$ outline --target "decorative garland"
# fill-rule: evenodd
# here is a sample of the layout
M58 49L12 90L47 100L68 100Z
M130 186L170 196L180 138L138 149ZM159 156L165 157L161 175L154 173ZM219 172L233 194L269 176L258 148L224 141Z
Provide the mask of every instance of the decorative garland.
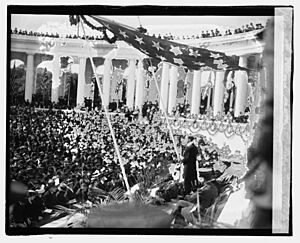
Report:
M237 151L234 153L233 154L228 144L222 147L220 147L216 144L212 142L211 138L208 138L202 134L198 134L200 133L193 135L197 138L205 139L203 140L207 141L207 145L218 153L220 158L227 160L240 160L242 164L243 163L244 163L246 158L241 153L241 151ZM182 130L176 129L173 130L178 134L176 135L181 135L186 134L186 132L182 132Z
M218 128L219 132L223 133L223 131L224 133L227 127L227 124L223 124L223 121L220 122L222 123L220 123Z
M101 39L106 41L111 44L115 43L117 40L118 39L116 35L115 35L111 38L109 38L106 31L107 31L107 28L103 26L99 27L96 26L89 22L84 16L85 15L71 15L69 16L69 20L72 26L73 25L77 25L79 22L81 18L85 24L92 29L95 30L102 32L103 36Z
M231 123L229 123L225 131L224 132L225 137L228 138L232 137L235 133L234 129Z
M187 129L192 133L198 133L202 130L203 131L207 131L210 135L214 136L218 132L224 133L224 134L226 138L230 138L234 135L237 135L241 137L244 142L247 142L250 135L249 127L249 123L243 129L242 125L237 123L233 124L230 122L226 123L222 121L218 125L216 121L207 121L206 119L202 120L193 120L195 121L187 120L180 120L176 118L172 120L171 120L170 124L173 128L174 130L179 131L183 128Z
M98 27L89 22L84 16L85 15L81 15L79 16L83 21L84 23L92 29L95 30L101 31L101 32L105 30L106 30L106 28L102 26L103 27Z

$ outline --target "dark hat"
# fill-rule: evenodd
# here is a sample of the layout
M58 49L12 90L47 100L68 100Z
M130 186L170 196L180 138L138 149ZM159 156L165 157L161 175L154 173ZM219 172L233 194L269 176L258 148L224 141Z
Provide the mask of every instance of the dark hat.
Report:
M45 186L43 183L43 186L42 184L40 188L35 190L38 194L43 194L45 191Z
M48 182L48 187L55 187L55 181L52 179L51 178Z
M60 183L59 187L58 185L58 190L64 192L68 189L67 185L64 183Z
M29 197L36 196L37 192L34 190L28 190L28 195Z

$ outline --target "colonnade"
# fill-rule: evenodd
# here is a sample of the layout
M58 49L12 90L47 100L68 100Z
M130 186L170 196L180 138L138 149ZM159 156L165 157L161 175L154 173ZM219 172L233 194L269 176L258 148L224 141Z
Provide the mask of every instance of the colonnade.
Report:
M224 85L225 71L206 71L195 70L193 73L192 94L191 101L191 114L199 114L199 111L201 103L201 82L207 83L209 77L212 77L210 81L212 82L213 87L208 92L209 97L206 106L208 109L212 105L213 114L215 117L218 114L222 114L223 110L225 86ZM164 62L162 72L161 91L162 101L160 101L160 108L165 107L170 114L176 105L176 96L178 76L178 68L165 63ZM246 71L235 71L235 76L234 81L236 88L236 94L234 108L234 116L238 116L243 115L246 107L247 97L248 77ZM247 67L247 56L241 56L239 60L239 66L243 67ZM210 96L214 96L212 98L213 101L212 104L210 102ZM213 72L213 75L209 75L208 72Z
M208 76L206 72L213 72L211 80L213 88L209 90L209 97L212 96L213 103L210 105L210 98L207 104L207 109L212 105L213 115L221 114L223 110L224 90L225 92L224 81L225 71L205 71L195 70L193 73L193 78L191 104L191 114L198 114L201 103L201 83L207 81ZM143 65L142 60L128 59L128 66L129 69L127 82L126 105L129 108L139 107L141 109L144 99L145 86ZM170 114L176 106L177 87L178 77L178 67L171 65L167 63L163 63L161 85L160 90L162 99L160 102L160 109L165 108ZM248 77L246 71L235 71L235 76L234 81L236 89L235 93L234 116L239 116L244 114L247 98ZM31 102L32 98L34 79L34 53L27 53L26 79L25 92L25 99ZM112 60L108 58L104 62L104 70L102 84L105 105L109 105L110 99L111 77ZM77 104L83 104L85 95L85 79L86 57L79 57L79 68L77 94ZM58 88L60 84L60 56L54 56L53 63L52 85L51 102L58 102ZM246 67L247 63L247 56L241 56L239 62L239 66Z

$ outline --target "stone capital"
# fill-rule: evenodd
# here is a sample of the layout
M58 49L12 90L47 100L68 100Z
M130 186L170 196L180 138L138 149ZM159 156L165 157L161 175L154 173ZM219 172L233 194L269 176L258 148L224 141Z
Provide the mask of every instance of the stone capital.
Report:
M130 62L135 62L139 59L133 58L128 58L127 61Z
M35 52L31 51L26 51L27 56L28 55L32 55L32 56L36 54Z

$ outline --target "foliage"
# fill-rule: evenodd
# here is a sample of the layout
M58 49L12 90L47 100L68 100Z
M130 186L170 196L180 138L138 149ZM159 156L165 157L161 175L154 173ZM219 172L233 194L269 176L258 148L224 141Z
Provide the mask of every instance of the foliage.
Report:
M11 70L10 87L10 89L11 95L15 96L16 95L20 95L20 93L23 93L25 89L25 77L26 73L25 69L23 65L21 65L12 69Z

